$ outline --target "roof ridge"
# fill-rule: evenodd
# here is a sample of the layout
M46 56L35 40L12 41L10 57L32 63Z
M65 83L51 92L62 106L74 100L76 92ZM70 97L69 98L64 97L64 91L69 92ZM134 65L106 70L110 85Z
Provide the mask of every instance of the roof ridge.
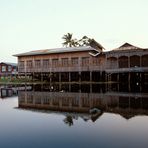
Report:
M139 47L138 47L126 42L117 48L113 49L114 50L122 50L135 49L144 49Z
M133 47L140 48L129 43L125 42L124 44L119 47L119 48L126 47Z

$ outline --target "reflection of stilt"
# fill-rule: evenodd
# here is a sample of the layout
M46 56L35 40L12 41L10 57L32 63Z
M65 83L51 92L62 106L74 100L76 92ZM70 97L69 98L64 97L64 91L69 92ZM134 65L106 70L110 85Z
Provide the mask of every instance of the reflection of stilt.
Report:
M68 87L69 85L69 92L71 92L71 85L69 83Z

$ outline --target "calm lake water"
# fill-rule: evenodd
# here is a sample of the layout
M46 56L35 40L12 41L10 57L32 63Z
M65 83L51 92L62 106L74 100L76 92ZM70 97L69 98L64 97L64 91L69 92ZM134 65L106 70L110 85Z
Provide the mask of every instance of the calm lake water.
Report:
M48 148L83 148L81 147L90 148L120 148L124 147L143 148L148 148L148 93L144 92L125 92L109 91L103 92L102 90L98 92L67 92L64 90L56 92L43 91L35 89L28 90L30 91L23 90L18 92L18 95L11 96L11 89L6 93L4 89L3 92L6 96L0 99L0 147L3 148ZM10 94L9 97L5 94Z

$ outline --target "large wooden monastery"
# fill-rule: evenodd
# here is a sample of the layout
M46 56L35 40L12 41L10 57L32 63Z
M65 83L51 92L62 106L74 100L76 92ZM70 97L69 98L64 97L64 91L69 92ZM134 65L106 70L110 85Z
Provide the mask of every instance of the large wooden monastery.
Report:
M132 82L137 84L142 82L147 83L148 81L148 48L140 48L127 43L124 44L118 48L109 51L105 51L103 46L98 43L94 42L95 43L90 46L79 47L61 48L50 49L38 50L25 53L14 55L18 57L18 71L19 75L31 76L32 80L38 80L50 82L106 82L110 81L117 82Z

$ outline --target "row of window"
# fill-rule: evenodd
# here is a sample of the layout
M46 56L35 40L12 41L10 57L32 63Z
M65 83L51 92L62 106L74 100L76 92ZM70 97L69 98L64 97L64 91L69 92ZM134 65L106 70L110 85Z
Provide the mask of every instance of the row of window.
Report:
M107 59L108 63L108 67L113 68L113 67L117 68L117 67L121 68L136 67L148 67L148 55L145 55L141 57L139 56L134 55L136 56L132 56L128 58L127 56L123 56L118 58L118 59L114 57L111 57Z
M89 98L83 97L79 99L71 97L68 98L62 97L59 98L59 97L54 98L47 96L46 95L42 97L39 95L35 97L35 100L33 96L34 95L27 95L27 100L26 100L27 102L26 103L31 104L48 104L52 103L52 105L59 105L60 101L62 104L62 106L69 106L71 103L71 105L76 107L77 105L77 108L80 104L81 101L82 105L81 103L82 107L89 107L91 104L95 105L99 104L98 98L91 100ZM19 98L20 103L25 103L25 102L25 98L23 96L20 100Z
M76 58L71 58L71 60L70 60L67 58L62 58L61 61L58 59L52 59L52 61L50 64L50 60L48 59L43 59L41 62L40 58L39 60L35 60L34 62L34 66L35 68L39 68L43 65L44 68L48 68L51 64L53 67L58 67L59 65L64 66L70 66L68 65L74 66L78 66L79 64L79 58L75 57ZM89 57L82 57L81 60L81 65L84 66L88 66L89 64ZM100 63L101 61L102 60L97 57L96 59L94 56L93 60L93 64L96 65ZM26 63L27 68L32 68L33 66L33 62L32 60L28 60ZM24 61L20 61L19 63L19 67L23 68L24 66ZM42 64L40 63L42 62Z
M12 71L12 67L10 66L2 65L1 68L1 72L8 72L6 71L11 72Z
M34 61L34 63L34 65L32 60L30 60L26 61L26 65L29 70L30 67L30 69L34 67L35 68L39 68L44 67L42 68L56 67L63 66L61 67L74 66L78 66L80 64L82 66L89 66L90 62L90 61L89 57L83 57L80 59L81 63L79 62L79 58L77 57L73 58L70 58L72 59L66 58L62 58L61 60L57 59L53 59L50 61L49 59L45 59L41 60L39 59ZM107 67L110 68L120 68L137 67L148 67L148 55L140 56L142 57L138 56L135 55L130 57L124 56L119 57L118 59L114 57L107 58ZM93 57L91 60L91 64L95 66L102 65L101 61L102 62L103 61L102 58L98 57ZM24 68L25 64L25 62L24 61L20 61L19 64L19 68Z

